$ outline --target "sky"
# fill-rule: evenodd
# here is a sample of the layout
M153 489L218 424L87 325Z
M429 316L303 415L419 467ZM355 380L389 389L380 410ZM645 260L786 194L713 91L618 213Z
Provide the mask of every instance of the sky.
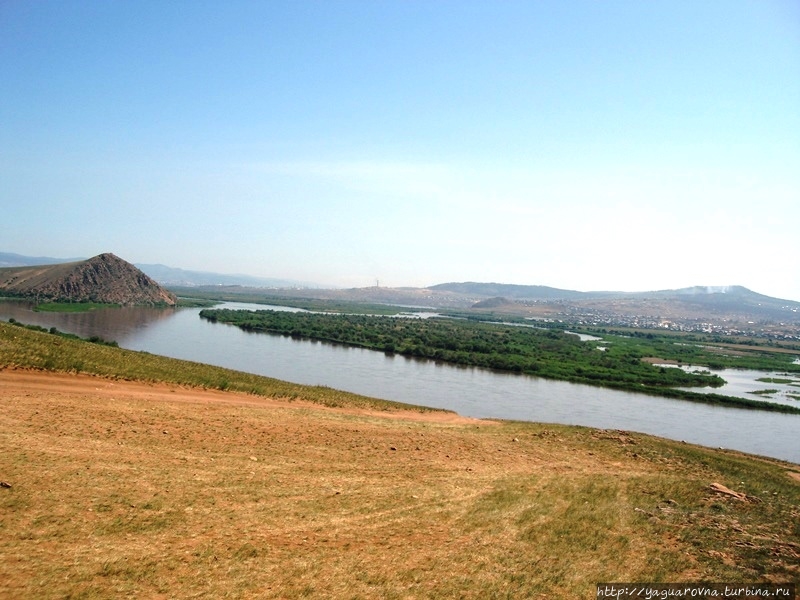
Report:
M702 285L741 285L770 296L800 301L800 4L795 0L572 0L156 1L0 0L0 251L61 258L86 257L109 251L133 263L159 263L186 269L282 278L340 287L427 286L456 280L554 286L565 289L643 291Z

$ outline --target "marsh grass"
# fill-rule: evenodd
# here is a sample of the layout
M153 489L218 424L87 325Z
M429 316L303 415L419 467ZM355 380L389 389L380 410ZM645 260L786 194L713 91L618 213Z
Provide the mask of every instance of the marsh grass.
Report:
M0 489L0 598L434 598L591 598L597 581L723 581L727 582L796 581L800 575L800 483L786 474L799 466L625 432L529 423L450 422L443 413L418 414L414 419L386 418L386 411L336 410L295 403L230 402L180 398L180 390L142 397L120 382L89 392L63 387L50 394L0 382L0 478L12 487ZM84 365L109 377L117 366L151 381L167 370L174 384L219 376L195 365L85 344ZM27 368L45 351L55 365L68 365L80 355L57 356L45 334L0 327L0 356L27 356ZM710 491L711 482L719 482L752 498L746 502ZM224 373L230 388L243 383L234 372ZM306 387L275 388L302 398Z

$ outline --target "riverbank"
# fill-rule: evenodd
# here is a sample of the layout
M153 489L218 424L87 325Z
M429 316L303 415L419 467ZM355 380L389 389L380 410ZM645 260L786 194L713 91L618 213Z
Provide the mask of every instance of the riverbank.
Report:
M376 398L448 410L475 417L519 420L637 431L712 447L723 447L800 463L796 432L800 429L800 416L757 411L733 410L703 403L679 401L545 379L470 368L455 367L442 362L411 359L372 351L269 335L251 335L235 327L215 325L197 317L201 309L165 310L124 308L67 315L35 313L10 303L0 303L6 317L91 338L96 337L118 341L121 348L135 351L116 363L110 372L104 362L93 362L82 349L70 355L41 343L41 353L32 355L30 366L59 365L61 369L88 371L97 365L99 373L113 372L117 377L163 378L194 373L193 384L230 389L259 390L270 395L296 394L297 384L303 384L303 397L318 397L321 401L338 404L354 400L340 389L359 394L359 402L374 402ZM165 356L183 360L178 369L161 362ZM202 365L214 365L227 368L215 370ZM251 304L225 307L252 308Z
M579 334L555 329L451 318L401 319L373 315L312 313L281 310L241 310L218 308L200 310L199 317L210 322L231 325L249 333L274 334L383 352L387 354L443 362L464 367L474 367L649 395L731 407L800 414L800 408L794 404L705 392L724 386L726 380L709 370L692 370L656 368L651 361L655 355L681 363L691 356L698 360L697 364L739 366L756 364L797 371L789 355L780 354L769 359L763 351L749 356L725 357L699 343L689 344L672 336L651 333L640 337L604 335L601 348L579 338Z
M0 372L0 505L4 540L0 548L0 597L31 598L138 596L142 597L383 598L593 597L596 581L664 581L787 582L800 577L800 512L800 465L704 448L628 432L552 425L467 419L449 412L354 405L331 407L297 396L292 400L168 383L131 381L80 374L6 368ZM713 489L719 483L738 495Z

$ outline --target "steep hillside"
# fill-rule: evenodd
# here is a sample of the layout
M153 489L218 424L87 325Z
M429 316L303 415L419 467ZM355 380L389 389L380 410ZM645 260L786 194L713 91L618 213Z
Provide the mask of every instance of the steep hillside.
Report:
M176 298L135 266L110 253L105 253L83 261L76 262L0 269L0 294L50 301L67 302L97 302L127 305L175 305Z

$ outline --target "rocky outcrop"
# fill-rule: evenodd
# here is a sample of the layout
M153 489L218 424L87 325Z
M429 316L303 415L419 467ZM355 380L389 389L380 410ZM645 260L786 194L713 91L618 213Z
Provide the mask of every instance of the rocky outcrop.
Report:
M88 302L111 303L123 305L175 305L177 300L174 294L170 293L136 267L111 253L104 253L88 260L62 264L0 269L0 294L59 302Z

